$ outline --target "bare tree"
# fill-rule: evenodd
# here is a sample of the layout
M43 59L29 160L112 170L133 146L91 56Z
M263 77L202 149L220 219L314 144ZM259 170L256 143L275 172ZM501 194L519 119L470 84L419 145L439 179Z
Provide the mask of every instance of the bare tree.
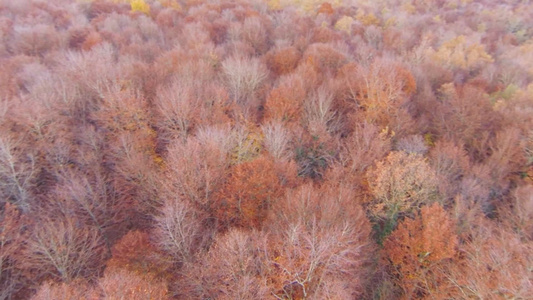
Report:
M520 237L496 224L486 220L478 219L475 229L470 232L471 236L469 241L460 246L459 250L462 254L462 260L456 262L449 267L447 279L450 284L446 294L456 299L528 299L533 291L533 286L531 278L531 267L533 263L532 247L531 242L520 241Z
M364 122L356 125L353 134L346 139L344 146L343 153L345 164L351 171L361 174L378 159L383 158L391 148L390 138L385 132L380 132L377 126Z
M37 274L36 279L50 277L69 282L79 276L84 276L89 275L97 269L102 261L104 244L97 228L83 225L72 219L68 218L43 216L32 229L31 234L27 240L23 254L24 258L21 262L27 270L31 270Z
M201 229L198 217L194 210L177 197L165 199L165 204L161 207L159 215L155 217L154 239L159 248L170 254L178 262L188 262L194 259L198 242L201 237Z
M168 87L161 87L157 92L157 112L161 117L159 121L161 127L167 131L169 136L168 139L172 139L174 137L186 136L188 132L193 126L196 112L198 104L195 101L193 87L182 82L181 78L174 78Z
M310 133L314 135L321 135L335 133L340 127L337 113L333 108L333 102L334 94L326 86L322 85L314 92L305 104L305 121Z
M166 182L162 187L166 189L165 193L178 193L186 200L203 210L207 210L210 205L213 195L220 187L225 177L225 172L229 164L229 153L234 146L231 131L226 127L221 128L213 127L206 127L199 130L196 137L187 139L185 142L179 140L174 142L168 149L167 158L168 171L165 178Z
M14 203L20 208L25 211L30 210L31 194L31 190L35 183L34 181L36 176L37 170L35 159L31 152L26 154L22 147L22 142L20 138L16 139L7 135L0 138L0 199L0 203L7 201Z
M245 114L249 112L250 109L258 105L256 97L257 90L266 79L268 75L268 70L264 64L257 58L247 58L239 56L232 56L222 62L222 70L227 88L235 103L242 107Z
M16 38L9 45L13 52L36 56L37 55L43 55L45 51L51 50L59 45L59 36L54 27L48 24L26 24L22 25L16 25L14 28Z
M269 267L264 262L264 258L260 251L264 242L264 235L260 232L249 232L233 229L223 235L219 236L214 244L201 260L199 265L190 265L186 270L186 280L180 284L184 285L180 290L180 294L186 297L192 296L204 299L208 298L225 299L264 299L269 297L265 270Z
M78 222L92 226L96 228L106 242L108 248L110 247L108 238L110 233L114 226L118 224L123 220L124 212L127 208L125 205L120 206L118 200L106 179L102 174L81 174L81 171L67 170L58 174L58 184L51 194L51 204L64 214L74 214Z
M62 72L64 72L76 81L72 84L77 84L86 94L102 99L106 99L106 94L115 92L120 86L119 81L121 69L116 67L115 58L115 49L110 43L104 43L94 47L90 51L84 52L66 52L64 55L64 61L62 61Z
M289 143L291 138L291 134L288 129L284 127L282 123L278 121L271 121L261 127L264 137L263 143L268 152L276 159L285 160L289 159L291 154L288 150L289 150Z
M273 208L273 214L269 229L271 246L269 250L269 263L273 267L271 277L273 293L279 298L293 298L299 295L304 298L323 298L330 294L336 285L341 281L344 289L348 289L350 295L359 295L363 294L366 271L364 266L369 257L367 252L371 249L370 234L370 225L361 207L352 201L352 191L344 187L327 187L323 189L316 189L309 185L305 185L295 191L287 193L286 201L279 201L277 206Z

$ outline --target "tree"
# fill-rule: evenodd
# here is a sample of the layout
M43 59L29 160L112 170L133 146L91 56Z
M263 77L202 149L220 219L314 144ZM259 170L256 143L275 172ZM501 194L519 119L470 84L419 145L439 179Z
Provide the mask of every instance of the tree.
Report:
M110 238L116 233L116 229L121 227L128 215L126 211L129 207L125 204L119 202L112 189L109 182L102 173L98 172L98 166L93 166L94 170L87 170L84 175L81 170L69 169L63 169L56 175L58 182L56 186L48 195L49 201L44 207L49 210L60 214L71 215L76 218L77 222L93 227L97 230L106 243L107 247L110 248Z
M51 299L66 300L93 300L98 299L97 295L89 284L85 280L80 279L67 283L66 282L56 283L49 281L45 282L39 286L36 294L32 296L31 300L47 300Z
M23 140L7 135L0 138L0 198L2 199L0 203L11 202L25 211L30 209L32 198L32 189L35 183L37 168L35 159L31 152L25 152L21 146Z
M97 228L81 224L74 219L66 217L56 216L52 217L46 216L42 216L31 229L31 233L26 241L22 256L21 263L25 269L30 271L34 274L36 279L45 278L51 278L63 281L67 283L80 276L88 276L93 275L98 269L104 257L104 251L105 245Z
M365 120L382 128L389 127L397 133L402 133L410 129L411 118L406 110L405 106L408 101L410 96L416 91L416 82L412 74L404 67L395 61L388 59L376 59L367 66L363 65L352 65L348 64L345 68L341 69L341 78L344 80L346 87L345 95L352 101L354 106L363 114Z
M128 211L131 217L146 218L147 214L152 213L156 204L157 169L162 165L162 159L156 152L156 133L152 127L152 120L147 100L137 91L132 88L124 88L105 95L105 99L101 103L97 111L92 116L98 126L103 131L105 142L102 150L105 154L103 163L109 175L106 179L109 183L110 189L117 199L112 199L122 208Z
M291 137L291 133L281 122L273 121L268 123L261 126L263 137L264 135L263 143L265 148L273 158L280 160L286 160L290 159L291 154L288 150Z
M251 45L255 51L256 54L262 54L268 50L269 38L269 25L268 19L263 18L259 15L251 16L246 18L242 24L240 35L241 39Z
M59 42L58 35L54 27L49 24L39 24L19 24L13 28L16 38L12 40L9 46L14 53L22 53L33 56L44 55L46 51L52 50L58 46Z
M509 224L510 228L525 240L533 240L533 185L532 184L519 186L512 191L512 195L509 203L505 202L500 204L498 213L503 222Z
M323 85L310 95L310 99L307 99L304 106L305 116L303 120L310 134L316 136L327 136L328 134L332 134L340 130L339 117L333 106L334 94L327 86Z
M17 291L22 288L25 280L21 265L23 258L20 254L23 248L24 242L27 237L27 233L25 231L26 227L29 223L27 219L21 214L13 204L5 203L0 218L0 299L8 299L14 296Z
M234 141L229 127L205 127L198 130L196 137L192 137L183 142L178 140L174 141L169 147L165 157L166 169L161 186L160 192L170 195L177 194L190 203L194 207L200 211L209 212L214 200L215 195L222 186L226 177L226 172L230 162L229 159L230 153L234 146Z
M105 272L103 277L98 280L98 286L95 290L100 299L130 299L135 300L150 299L159 300L168 299L168 288L166 282L149 273L136 273L125 269L115 268L108 268Z
M388 234L395 226L398 216L410 213L417 210L420 205L430 203L437 200L437 182L434 171L431 168L426 160L418 154L393 151L383 160L376 163L375 167L367 171L367 177L371 192L374 198L370 206L370 213L382 223L383 228L382 237Z
M424 206L418 215L413 219L406 218L399 224L397 229L389 235L383 245L386 254L392 266L392 271L404 292L403 296L407 299L415 297L436 297L440 290L444 290L446 275L440 271L443 263L455 258L458 244L458 239L454 232L454 224L449 217L447 212L436 202L429 206Z
M202 231L199 215L192 207L178 197L174 197L165 199L164 205L160 208L159 213L155 218L155 222L153 232L153 239L158 248L171 255L172 259L179 263L185 263L193 261L201 245L202 239L207 239L206 233Z
M263 222L266 218L269 210L272 204L283 192L281 184L274 167L273 161L268 157L263 155L251 161L241 163L233 167L230 172L231 174L223 188L217 197L215 205L215 214L223 227L230 226L241 226L247 228L261 228Z
M439 101L435 104L439 106L435 109L432 118L432 125L439 136L459 144L463 144L470 159L475 162L483 161L487 156L487 143L493 136L498 128L501 120L499 114L493 110L489 101L483 91L476 87L470 85L466 85L462 87L456 87L451 83L442 85L439 91Z
M301 55L298 51L294 46L288 46L286 47L274 48L267 53L266 57L269 69L275 74L279 75L283 75L289 73L295 69L299 60L300 60Z
M326 299L357 298L363 295L368 274L366 267L373 246L370 237L371 230L370 225L361 207L355 201L351 190L342 186L325 185L320 190L308 184L289 192L283 201L278 201L272 208L267 228L269 235L268 251L270 287L274 295L282 299L309 298Z
M459 250L462 255L462 260L450 266L448 279L449 297L457 299L469 299L473 298L486 299L517 299L529 297L533 290L530 267L533 261L532 252L532 246L530 241L520 241L519 236L507 230L501 225L485 219L479 218L470 234L470 239L460 246Z
M347 61L347 56L338 50L344 48L339 45L329 44L318 42L309 46L306 50L303 55L303 59L307 61L315 70L320 73L331 74L336 74L336 70L340 69Z
M199 265L190 265L186 270L185 280L180 283L179 295L185 297L227 299L265 299L271 295L267 286L266 272L269 268L264 259L263 249L264 245L264 234L256 231L249 232L238 228L233 228L218 237L214 244L210 247L209 252L199 259Z
M460 145L457 145L453 142L445 140L439 140L431 150L429 154L430 159L429 161L433 169L435 170L438 181L439 193L450 202L460 190L460 182L467 173L471 166L467 153Z
M245 115L249 115L251 109L255 109L258 104L256 97L256 93L268 76L268 71L264 65L259 59L242 57L236 55L225 59L222 63L222 70L227 88L235 103L241 107Z
M428 54L432 57L433 60L438 61L450 68L459 68L469 70L474 70L478 69L485 64L492 63L494 60L485 50L483 45L472 43L467 43L467 38L462 34L447 41L443 42L440 48L436 51L432 50L433 49L428 50Z
M343 147L343 153L345 156L347 167L352 172L361 174L377 160L380 160L387 154L391 147L390 137L386 131L380 131L378 127L374 125L364 122L366 123L360 123L355 126L354 131L345 141Z
M303 111L303 107L306 97L306 92L304 82L304 78L296 74L291 74L280 77L278 81L278 85L270 91L265 103L265 118L268 120L273 120L290 123L291 122L297 122L301 117Z
M157 92L157 109L160 130L164 130L163 134L168 135L168 141L176 137L186 136L193 127L195 122L195 115L198 109L198 105L194 98L193 91L193 87L187 85L177 78L174 78L169 86L160 87Z

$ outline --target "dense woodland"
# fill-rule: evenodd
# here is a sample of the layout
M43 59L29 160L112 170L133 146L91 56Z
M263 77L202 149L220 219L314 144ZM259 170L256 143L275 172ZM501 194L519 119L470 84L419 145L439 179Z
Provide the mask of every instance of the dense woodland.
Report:
M533 6L528 1L456 0L337 0L330 2L311 0L143 0L0 0L0 299L480 299L531 299L533 292L533 21Z

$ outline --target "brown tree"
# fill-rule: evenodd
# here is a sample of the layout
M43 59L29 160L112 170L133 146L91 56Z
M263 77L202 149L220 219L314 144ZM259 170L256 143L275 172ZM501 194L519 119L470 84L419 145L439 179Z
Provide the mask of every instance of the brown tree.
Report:
M64 282L59 283L55 283L51 281L48 281L40 285L38 289L36 294L32 296L31 300L47 300L51 299L66 300L94 300L98 299L98 295L90 285L86 281L79 279L68 283Z
M296 48L292 46L285 47L275 48L269 51L266 56L268 65L271 71L278 75L282 75L293 71L296 67L301 55Z
M342 154L350 171L356 173L361 174L377 160L379 160L383 158L391 148L391 143L389 134L385 131L380 131L378 127L374 125L365 122L356 125L352 134L344 142Z
M168 299L168 288L166 282L156 278L149 273L137 273L123 269L115 268L108 268L105 272L103 277L98 280L98 287L96 288L94 293L98 294L98 299L130 299L134 300L149 299L159 300Z
M280 77L278 85L270 91L270 93L265 103L265 118L284 122L296 122L301 118L301 114L303 110L303 105L306 96L306 92L303 78L296 74L291 74Z
M124 269L136 273L144 273L159 274L164 272L171 267L168 263L167 257L160 252L153 240L150 233L137 230L131 230L118 240L113 246L111 250L111 258L106 263L106 268L112 269L115 268Z
M458 244L458 239L454 232L454 225L447 213L439 204L435 203L430 206L426 206L421 209L420 214L413 219L406 219L399 224L397 229L391 234L383 244L385 253L391 264L391 270L403 290L405 299L424 297L437 297L445 285L446 275L441 270L445 262L455 258Z
M3 208L0 217L0 298L7 299L14 296L16 292L22 288L25 282L23 270L21 264L24 257L20 255L25 241L27 237L26 228L29 223L27 219L22 215L13 204L6 203Z
M281 185L272 161L268 156L263 155L251 161L242 163L235 166L230 170L231 174L226 184L217 197L217 201L214 206L215 208L215 214L220 221L223 227L230 226L238 226L260 228L267 215L272 204L283 192Z

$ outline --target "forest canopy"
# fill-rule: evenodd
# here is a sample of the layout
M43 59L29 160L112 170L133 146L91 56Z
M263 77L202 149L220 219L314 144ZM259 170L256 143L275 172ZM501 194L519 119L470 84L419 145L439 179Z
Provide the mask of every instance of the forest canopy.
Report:
M533 5L524 0L331 0L76 0L0 0L0 299L464 299L529 299L533 293Z

